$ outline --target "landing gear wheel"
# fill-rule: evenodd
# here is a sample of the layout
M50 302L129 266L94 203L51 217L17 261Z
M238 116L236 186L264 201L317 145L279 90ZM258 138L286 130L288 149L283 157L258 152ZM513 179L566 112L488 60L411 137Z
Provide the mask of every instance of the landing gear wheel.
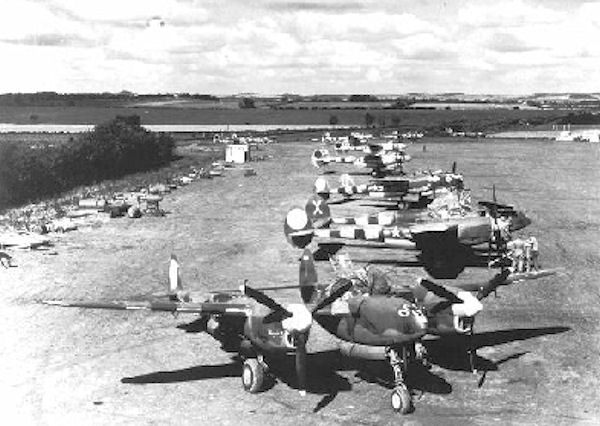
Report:
M391 395L391 404L393 409L401 414L406 414L412 411L412 404L411 397L408 391L405 387L401 386L394 389Z
M260 392L262 389L265 376L264 368L257 359L252 358L244 361L241 375L243 387L247 392L254 393Z

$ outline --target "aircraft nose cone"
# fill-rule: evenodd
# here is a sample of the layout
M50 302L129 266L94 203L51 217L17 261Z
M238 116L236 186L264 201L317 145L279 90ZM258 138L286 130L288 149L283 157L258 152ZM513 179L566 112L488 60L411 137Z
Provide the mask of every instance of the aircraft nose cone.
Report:
M304 304L290 304L286 309L293 315L287 318L282 321L282 327L286 330L291 333L299 332L302 333L307 331L310 329L312 322L312 316L310 312Z
M413 334L425 334L428 327L428 319L420 309L415 308L410 310L410 317L409 324L407 332Z

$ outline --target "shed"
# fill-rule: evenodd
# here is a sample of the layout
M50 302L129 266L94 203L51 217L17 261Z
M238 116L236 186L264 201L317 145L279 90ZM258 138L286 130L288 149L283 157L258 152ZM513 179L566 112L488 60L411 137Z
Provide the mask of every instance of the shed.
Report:
M225 161L228 163L244 163L250 161L250 152L248 144L231 144L226 146Z

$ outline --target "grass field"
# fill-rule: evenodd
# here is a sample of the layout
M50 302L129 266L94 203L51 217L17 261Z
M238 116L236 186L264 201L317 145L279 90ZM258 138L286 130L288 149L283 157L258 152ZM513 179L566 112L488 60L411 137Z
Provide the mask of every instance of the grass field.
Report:
M56 240L55 255L32 252L13 252L19 267L0 271L4 285L0 303L2 334L0 381L4 417L16 424L118 424L373 425L412 424L435 425L496 424L597 424L600 420L600 293L597 288L600 275L600 201L599 148L586 144L528 141L423 140L428 150L422 151L421 144L408 147L414 159L409 168L447 168L455 159L475 199L489 198L491 185L496 184L499 200L526 210L534 223L524 231L540 239L542 266L566 268L563 274L499 289L498 298L488 297L476 322L477 366L487 374L482 387L455 346L437 355L430 373L417 380L416 412L404 418L390 411L389 390L357 371L358 364L339 360L331 351L337 342L315 325L309 341L309 389L303 399L293 387L291 363L273 388L255 396L242 391L238 365L206 334L186 333L174 327L194 320L185 316L53 308L37 304L42 299L109 300L129 298L164 291L169 254L177 253L183 268L183 283L195 294L236 287L246 278L256 285L272 286L296 283L298 251L287 244L281 228L287 209L305 202L316 176L308 157L318 144L308 143L300 135L295 143L277 144L266 147L276 160L252 164L258 176L245 177L238 169L219 179L199 181L166 197L163 206L170 213L164 218L116 219L101 227L69 233ZM425 273L420 267L387 266L397 278L411 280ZM471 282L491 277L488 269L469 267L458 280ZM273 294L276 299L286 303L300 300L295 290ZM321 279L327 281L333 274L326 262L318 266ZM333 214L340 215L366 207L333 206Z

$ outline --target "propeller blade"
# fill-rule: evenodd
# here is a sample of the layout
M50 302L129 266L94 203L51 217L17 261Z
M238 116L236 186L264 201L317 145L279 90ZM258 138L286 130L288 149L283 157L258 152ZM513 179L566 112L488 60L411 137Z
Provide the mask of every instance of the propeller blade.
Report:
M453 303L447 300L441 302L437 304L426 312L430 315L433 315L450 307Z
M353 284L350 280L344 280L345 282L339 287L334 290L331 294L320 301L316 305L312 310L312 314L313 313L332 303L340 297L345 293L351 288Z
M457 163L455 160L452 165L452 174L456 174L457 167Z
M497 203L496 192L495 184L493 184L492 187L492 198L494 203Z
M467 336L468 348L468 353L469 363L470 369L473 374L477 374L477 370L475 365L476 349L474 346L474 340L473 335L474 337L473 324Z
M420 284L424 287L429 291L433 293L437 296L445 299L452 304L459 303L463 303L465 302L456 295L442 286L434 283L426 279L422 279Z
M299 392L303 397L306 393L306 378L307 374L306 370L307 364L307 357L306 342L307 338L306 333L297 333L295 340L296 348L295 361L296 373Z
M287 311L284 307L265 294L248 286L245 281L242 287L242 293L247 296L255 300L259 303L269 308L275 312L280 312L283 318L290 317L292 314Z

